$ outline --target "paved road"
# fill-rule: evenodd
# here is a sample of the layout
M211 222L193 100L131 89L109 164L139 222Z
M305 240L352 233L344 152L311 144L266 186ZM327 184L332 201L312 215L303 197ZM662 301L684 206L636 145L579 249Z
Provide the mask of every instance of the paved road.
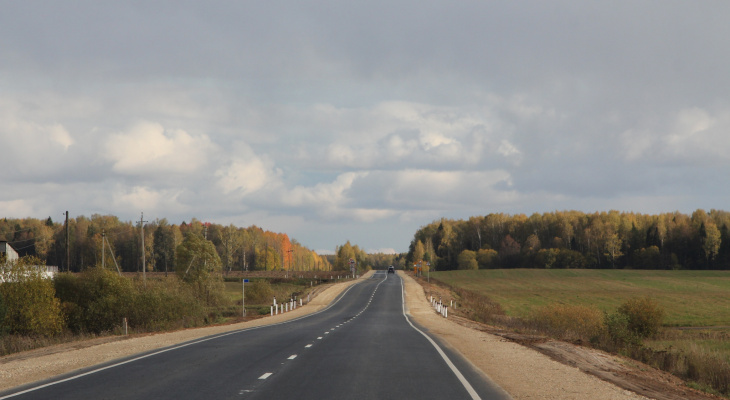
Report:
M369 279L350 287L328 308L318 313L280 324L237 331L210 337L89 369L82 374L70 375L35 386L29 386L0 394L0 398L31 399L307 399L501 399L506 397L503 392L461 358L423 333L425 329L413 325L404 314L402 279L396 275L378 272Z

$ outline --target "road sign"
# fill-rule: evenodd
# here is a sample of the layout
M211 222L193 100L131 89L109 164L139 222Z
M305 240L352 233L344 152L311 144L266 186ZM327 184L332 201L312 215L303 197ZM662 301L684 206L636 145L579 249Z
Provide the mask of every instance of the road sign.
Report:
M245 283L249 283L249 279L243 279L244 284Z

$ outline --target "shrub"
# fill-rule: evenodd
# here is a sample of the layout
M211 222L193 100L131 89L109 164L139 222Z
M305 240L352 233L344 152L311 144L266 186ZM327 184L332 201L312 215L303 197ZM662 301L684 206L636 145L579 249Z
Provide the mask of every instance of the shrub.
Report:
M478 267L482 269L491 268L496 268L498 264L498 254L496 250L490 249L480 249L477 254Z
M633 298L626 301L617 309L619 313L626 316L628 325L628 329L641 339L654 337L660 328L665 314L663 308L649 297L644 297L640 298Z
M139 280L134 280L122 277L115 272L98 267L86 270L78 276L67 274L60 274L55 281L57 292L62 301L62 306L67 318L69 328L77 333L87 332L94 333L109 332L121 325L123 318L127 318L130 326L139 331L147 331L199 325L205 321L207 312L204 302L196 297L195 290L175 277L164 280L148 280L146 284Z
M586 259L583 254L577 251L565 249L560 249L552 266L552 268L558 268L575 269L584 268L590 263Z
M630 329L628 316L619 312L612 313L604 313L605 337L601 338L602 343L603 342L601 347L607 350L615 352L633 346L639 345L641 342L640 338Z
M0 336L1 336L7 333L7 327L5 323L5 317L7 313L7 309L1 290L0 292Z
M592 307L575 305L553 304L536 309L532 314L529 319L534 327L560 339L589 341L594 340L602 333L604 326L604 321L603 314L599 309Z
M476 252L469 250L464 250L457 256L458 269L463 270L474 270L478 269L477 254Z
M111 330L120 325L123 318L129 317L135 299L133 286L131 281L107 269L97 267L87 269L77 276L61 276L56 281L59 296L64 305L64 311L68 313L68 326L75 332L88 332L99 333Z
M55 296L55 289L51 280L43 277L40 270L36 267L43 264L39 259L30 257L24 257L20 259L0 265L0 269L4 282L0 284L0 292L6 311L1 325L10 333L26 335L54 336L63 330L63 319L59 300Z
M176 278L165 280L150 280L145 284L139 281L134 281L135 297L132 308L128 310L129 324L136 329L147 331L169 329L169 328L194 326L202 324L207 316L206 309L201 301L196 298L191 288Z
M267 280L262 279L254 280L250 286L246 288L245 292L247 304L267 304L272 303L274 292L271 286Z

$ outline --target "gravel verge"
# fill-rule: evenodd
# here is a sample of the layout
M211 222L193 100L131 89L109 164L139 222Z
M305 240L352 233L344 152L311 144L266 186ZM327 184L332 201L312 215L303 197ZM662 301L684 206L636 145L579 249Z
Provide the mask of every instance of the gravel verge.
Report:
M623 389L581 371L577 368L562 364L540 353L500 337L463 326L443 317L436 313L429 303L422 287L410 276L400 273L405 282L406 303L410 315L419 323L463 355L515 399L607 400L630 399L648 399Z

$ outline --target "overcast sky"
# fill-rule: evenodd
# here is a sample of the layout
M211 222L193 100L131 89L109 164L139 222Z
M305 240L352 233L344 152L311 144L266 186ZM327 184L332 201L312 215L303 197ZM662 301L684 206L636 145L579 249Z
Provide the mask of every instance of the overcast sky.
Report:
M76 215L113 214L124 220L166 218L174 224L192 219L286 232L308 248L330 252L347 240L366 249L406 251L416 229L440 217L463 218L495 212L532 214L558 210L659 212L730 209L730 1L365 1L361 2L271 1L0 1L0 216L62 219L64 210Z

